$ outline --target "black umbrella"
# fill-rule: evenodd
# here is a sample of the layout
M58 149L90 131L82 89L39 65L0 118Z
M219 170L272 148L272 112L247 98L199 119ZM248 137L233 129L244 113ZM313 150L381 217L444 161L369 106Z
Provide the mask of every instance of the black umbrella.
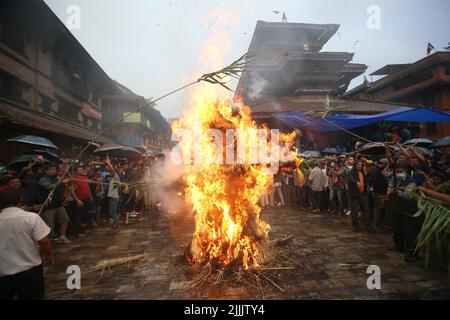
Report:
M41 155L45 158L56 164L60 164L63 163L63 162L58 155L47 150L34 150L24 153L26 155Z
M115 143L109 143L107 144L103 144L103 145L99 147L94 150L94 153L101 153L105 154L111 152L109 151L117 150L123 148L123 146Z
M386 149L386 147L384 143L380 142L371 142L373 143L368 143L364 145L360 148L356 150L356 152L364 154L381 154L385 153ZM392 150L392 148L389 149Z
M299 156L306 158L319 158L321 157L321 153L319 151L307 150L299 153Z
M340 154L337 150L336 148L324 148L326 149L322 150L322 153L325 154L336 154L334 155Z
M26 166L29 162L37 159L39 155L22 155L16 157L11 161L8 163L7 167L10 168L15 168L22 167ZM55 163L44 158L44 162L46 163L50 163L55 164Z
M47 139L42 137L31 135L22 135L6 140L9 142L16 142L33 145L46 147L54 149L59 149L54 143Z
M448 136L440 139L435 143L430 147L432 148L437 148L450 147L450 136Z
M416 146L415 148L417 152L419 152L421 155L431 157L434 155L433 151L427 148L422 147L418 147Z
M143 156L146 157L157 157L159 153L155 151L148 151L144 153Z
M84 142L81 144L84 146L89 145L89 148L99 148L101 145L99 143L88 141Z
M434 142L428 139L424 138L414 138L416 139L411 139L404 142L403 144L406 145L415 145L421 147L430 147Z
M143 156L141 152L135 148L131 147L120 147L122 148L114 149L109 149L111 150L97 152L97 153L102 154L107 154L108 156L112 156L120 158L134 158L141 157Z
M147 152L147 149L145 147L139 146L134 146L132 147L138 150L143 154Z

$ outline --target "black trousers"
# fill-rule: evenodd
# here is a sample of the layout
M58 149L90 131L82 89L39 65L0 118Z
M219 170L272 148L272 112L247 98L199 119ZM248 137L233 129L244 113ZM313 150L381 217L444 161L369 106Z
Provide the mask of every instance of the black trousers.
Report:
M296 202L297 207L306 207L308 206L307 202L306 187L304 187L296 186Z
M76 235L81 232L81 227L79 224L77 217L76 206L74 202L75 201L69 201L67 206L65 208L70 218L69 227L68 225L67 235Z
M19 300L44 300L45 287L42 264L28 270L12 275L4 276L0 277L0 300L12 300L17 293L17 295Z
M415 249L417 241L417 237L421 229L423 222L422 216L415 218L411 216L417 212L417 201L414 199L409 199L399 196L394 196L389 199L389 213L392 219L393 233L393 239L396 246L400 248L405 249L411 254Z
M368 197L367 194L360 194L362 193L354 195L350 195L350 203L351 211L352 225L356 227L359 226L358 214L360 210L364 217L366 225L368 227L373 225L373 218L369 209L368 201Z
M322 191L312 191L312 196L313 208L315 209L319 209L320 211L322 204Z
M330 191L328 190L323 190L321 196L321 205L320 209L323 210L327 210L331 208L332 208L330 203L329 200L329 195Z
M101 213L100 217L105 219L109 218L109 199L110 198L106 197L105 198L101 200Z

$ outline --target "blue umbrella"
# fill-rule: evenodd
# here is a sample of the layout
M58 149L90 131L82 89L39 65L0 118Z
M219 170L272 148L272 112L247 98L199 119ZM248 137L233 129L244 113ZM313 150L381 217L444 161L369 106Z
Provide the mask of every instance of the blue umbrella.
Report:
M431 148L437 148L450 147L450 136L448 136L443 138L442 138L432 145Z
M55 149L59 149L54 143L47 139L42 137L31 135L22 135L6 140L9 142L16 142L28 144L37 146L41 146Z

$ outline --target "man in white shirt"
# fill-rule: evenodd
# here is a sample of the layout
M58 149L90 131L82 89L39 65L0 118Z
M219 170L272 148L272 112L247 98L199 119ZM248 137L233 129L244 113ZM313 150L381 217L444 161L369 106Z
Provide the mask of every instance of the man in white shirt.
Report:
M310 173L309 177L309 181L311 181L312 196L313 204L313 208L314 206L313 212L317 213L320 212L322 201L321 196L324 189L326 185L327 179L326 175L321 167L324 165L319 161L321 160L317 160L312 163L313 168Z
M17 298L21 300L40 300L44 299L44 280L42 262L39 250L39 246L42 250L45 257L52 265L53 261L51 241L47 238L51 230L37 214L25 211L19 208L21 204L21 195L15 189L6 189L0 195L0 239L0 300L8 300L13 299L17 294Z
M108 186L107 196L109 200L109 210L112 220L112 229L118 228L118 206L120 197L119 196L119 192L120 186L115 184L120 184L120 177L116 172L114 168L108 159L106 163L109 174L107 178Z

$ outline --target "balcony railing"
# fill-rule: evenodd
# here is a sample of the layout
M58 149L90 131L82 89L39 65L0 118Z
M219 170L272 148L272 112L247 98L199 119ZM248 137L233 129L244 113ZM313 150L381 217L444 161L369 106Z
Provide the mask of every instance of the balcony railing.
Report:
M82 81L62 68L56 65L52 65L52 77L53 81L62 86L68 89L80 97L84 100L89 101L90 97L90 91L82 82Z
M138 145L143 145L144 143L144 138L141 136L118 136L117 139L117 141L119 144L131 146Z

